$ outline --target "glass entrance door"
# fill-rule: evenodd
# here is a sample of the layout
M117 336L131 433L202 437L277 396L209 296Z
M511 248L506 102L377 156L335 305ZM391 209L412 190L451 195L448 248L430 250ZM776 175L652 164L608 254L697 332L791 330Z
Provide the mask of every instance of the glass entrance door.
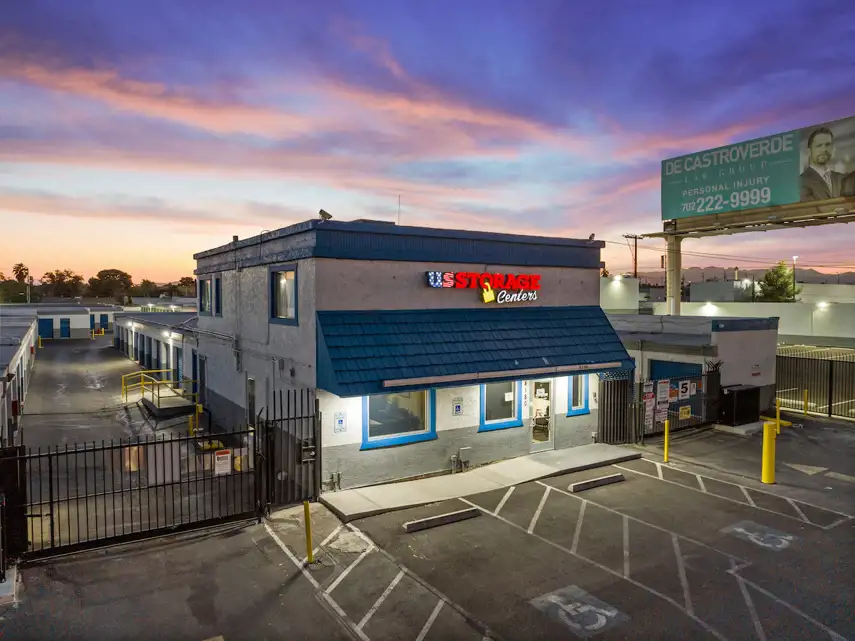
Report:
M552 405L554 384L551 378L532 382L530 409L531 452L535 452L554 449L554 418Z

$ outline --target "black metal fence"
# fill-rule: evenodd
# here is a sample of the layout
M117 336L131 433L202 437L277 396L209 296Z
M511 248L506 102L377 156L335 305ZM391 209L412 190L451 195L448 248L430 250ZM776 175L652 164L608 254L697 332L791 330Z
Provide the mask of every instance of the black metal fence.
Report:
M11 447L0 450L0 490L6 494L6 505L0 516L2 547L0 559L45 556L212 525L231 520L260 518L273 507L317 498L320 468L316 463L320 425L316 398L311 390L278 391L273 407L256 426L228 433L210 433L200 436L155 434L134 439L46 448Z
M308 389L295 390L280 390L274 396L272 407L265 408L259 413L257 423L262 426L265 437L265 464L260 482L262 492L268 508L272 505L286 505L305 500L316 500L319 494L321 469L320 460L320 440L321 418L315 391Z
M644 442L645 437L656 436L663 433L665 420L669 420L669 428L671 432L713 423L718 419L720 396L720 373L713 371L699 376L636 383L628 379L606 379L600 381L599 392L598 439L602 442L613 444Z
M776 360L776 395L782 408L821 414L831 417L855 419L855 350L820 349L795 351L785 348L780 350Z

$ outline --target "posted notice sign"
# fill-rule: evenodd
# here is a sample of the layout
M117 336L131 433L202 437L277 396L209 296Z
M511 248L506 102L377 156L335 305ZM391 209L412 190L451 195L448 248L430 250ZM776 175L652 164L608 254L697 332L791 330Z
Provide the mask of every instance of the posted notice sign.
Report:
M855 195L855 116L848 118L665 160L661 168L662 220L669 220L804 202L822 201Z
M214 451L214 475L221 475L230 474L232 470L232 451L228 449Z

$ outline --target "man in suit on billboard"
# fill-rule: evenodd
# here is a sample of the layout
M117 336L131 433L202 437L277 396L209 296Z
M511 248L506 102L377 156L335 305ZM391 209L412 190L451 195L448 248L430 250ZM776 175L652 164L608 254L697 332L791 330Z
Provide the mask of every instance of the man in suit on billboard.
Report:
M801 175L801 201L825 200L840 197L844 175L832 170L834 153L834 137L832 131L824 126L812 131L808 139L809 165Z
M841 192L840 196L847 196L851 197L855 196L855 170L843 178L842 183Z

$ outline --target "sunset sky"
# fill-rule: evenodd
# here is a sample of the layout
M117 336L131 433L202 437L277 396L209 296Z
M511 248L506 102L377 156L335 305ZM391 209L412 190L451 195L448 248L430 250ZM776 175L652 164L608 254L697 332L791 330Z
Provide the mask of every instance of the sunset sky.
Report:
M340 220L364 217L395 220L401 195L401 224L610 239L603 256L612 271L629 269L632 261L620 235L660 231L659 164L663 158L855 114L855 2L844 0L578 2L571 0L324 0L148 0L141 2L106 0L6 0L0 15L0 272L23 260L37 277L47 270L70 268L88 277L103 268L118 268L160 283L192 273L192 253L315 216L321 206ZM826 266L823 271L855 270L854 228L831 227L685 242L683 250L729 257L685 256L684 266L735 265L747 268L798 254L802 265ZM660 241L644 240L639 266L658 270Z

